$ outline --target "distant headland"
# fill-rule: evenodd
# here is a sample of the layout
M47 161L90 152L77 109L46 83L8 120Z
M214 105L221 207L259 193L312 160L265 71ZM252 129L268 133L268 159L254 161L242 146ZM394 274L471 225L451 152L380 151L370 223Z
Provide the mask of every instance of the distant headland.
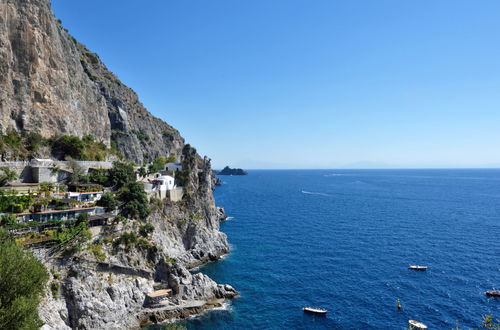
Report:
M231 168L228 166L224 167L221 171L217 171L216 174L221 175L247 175L248 173L244 170L240 168Z

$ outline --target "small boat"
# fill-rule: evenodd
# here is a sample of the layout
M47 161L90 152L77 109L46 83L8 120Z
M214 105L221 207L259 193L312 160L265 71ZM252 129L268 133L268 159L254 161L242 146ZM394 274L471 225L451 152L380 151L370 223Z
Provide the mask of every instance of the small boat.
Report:
M325 315L327 312L327 310L318 308L306 307L302 307L303 311L306 312L316 314Z
M427 329L428 327L424 324L418 321L414 320L410 320L408 321L409 325L409 329Z
M484 293L488 296L495 297L500 297L500 290L489 290Z
M407 267L409 268L407 269L416 270L423 271L427 270L428 267L426 266L415 265L411 265Z

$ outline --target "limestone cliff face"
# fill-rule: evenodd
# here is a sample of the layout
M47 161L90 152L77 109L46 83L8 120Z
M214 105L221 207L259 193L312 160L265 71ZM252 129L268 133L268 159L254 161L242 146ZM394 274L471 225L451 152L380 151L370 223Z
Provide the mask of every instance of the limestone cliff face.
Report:
M125 157L138 163L171 153L178 154L184 144L184 140L175 129L152 115L143 107L136 94L107 69L96 54L92 53L67 33L53 14L48 0L1 0L0 5L0 129L4 131L9 128L39 132L47 138L55 134L66 134L80 136L91 134L97 139L110 145L112 140Z

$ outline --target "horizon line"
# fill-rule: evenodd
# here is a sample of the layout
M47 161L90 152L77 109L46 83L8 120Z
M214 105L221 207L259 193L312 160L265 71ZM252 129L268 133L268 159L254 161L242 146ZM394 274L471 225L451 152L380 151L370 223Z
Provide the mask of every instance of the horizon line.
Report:
M499 170L500 167L411 167L405 168L401 167L373 168L251 168L233 167L236 168L240 168L246 170ZM220 170L223 168L213 168L213 170Z

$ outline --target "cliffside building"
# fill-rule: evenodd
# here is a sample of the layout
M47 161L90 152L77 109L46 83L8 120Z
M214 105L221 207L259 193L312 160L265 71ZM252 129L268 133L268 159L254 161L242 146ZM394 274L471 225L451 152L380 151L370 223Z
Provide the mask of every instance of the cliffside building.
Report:
M143 183L145 192L147 193L149 198L153 197L162 200L167 198L171 201L175 202L181 200L183 196L183 191L182 187L177 187L175 184L175 178L171 176L167 175L162 175L158 172L151 181Z

